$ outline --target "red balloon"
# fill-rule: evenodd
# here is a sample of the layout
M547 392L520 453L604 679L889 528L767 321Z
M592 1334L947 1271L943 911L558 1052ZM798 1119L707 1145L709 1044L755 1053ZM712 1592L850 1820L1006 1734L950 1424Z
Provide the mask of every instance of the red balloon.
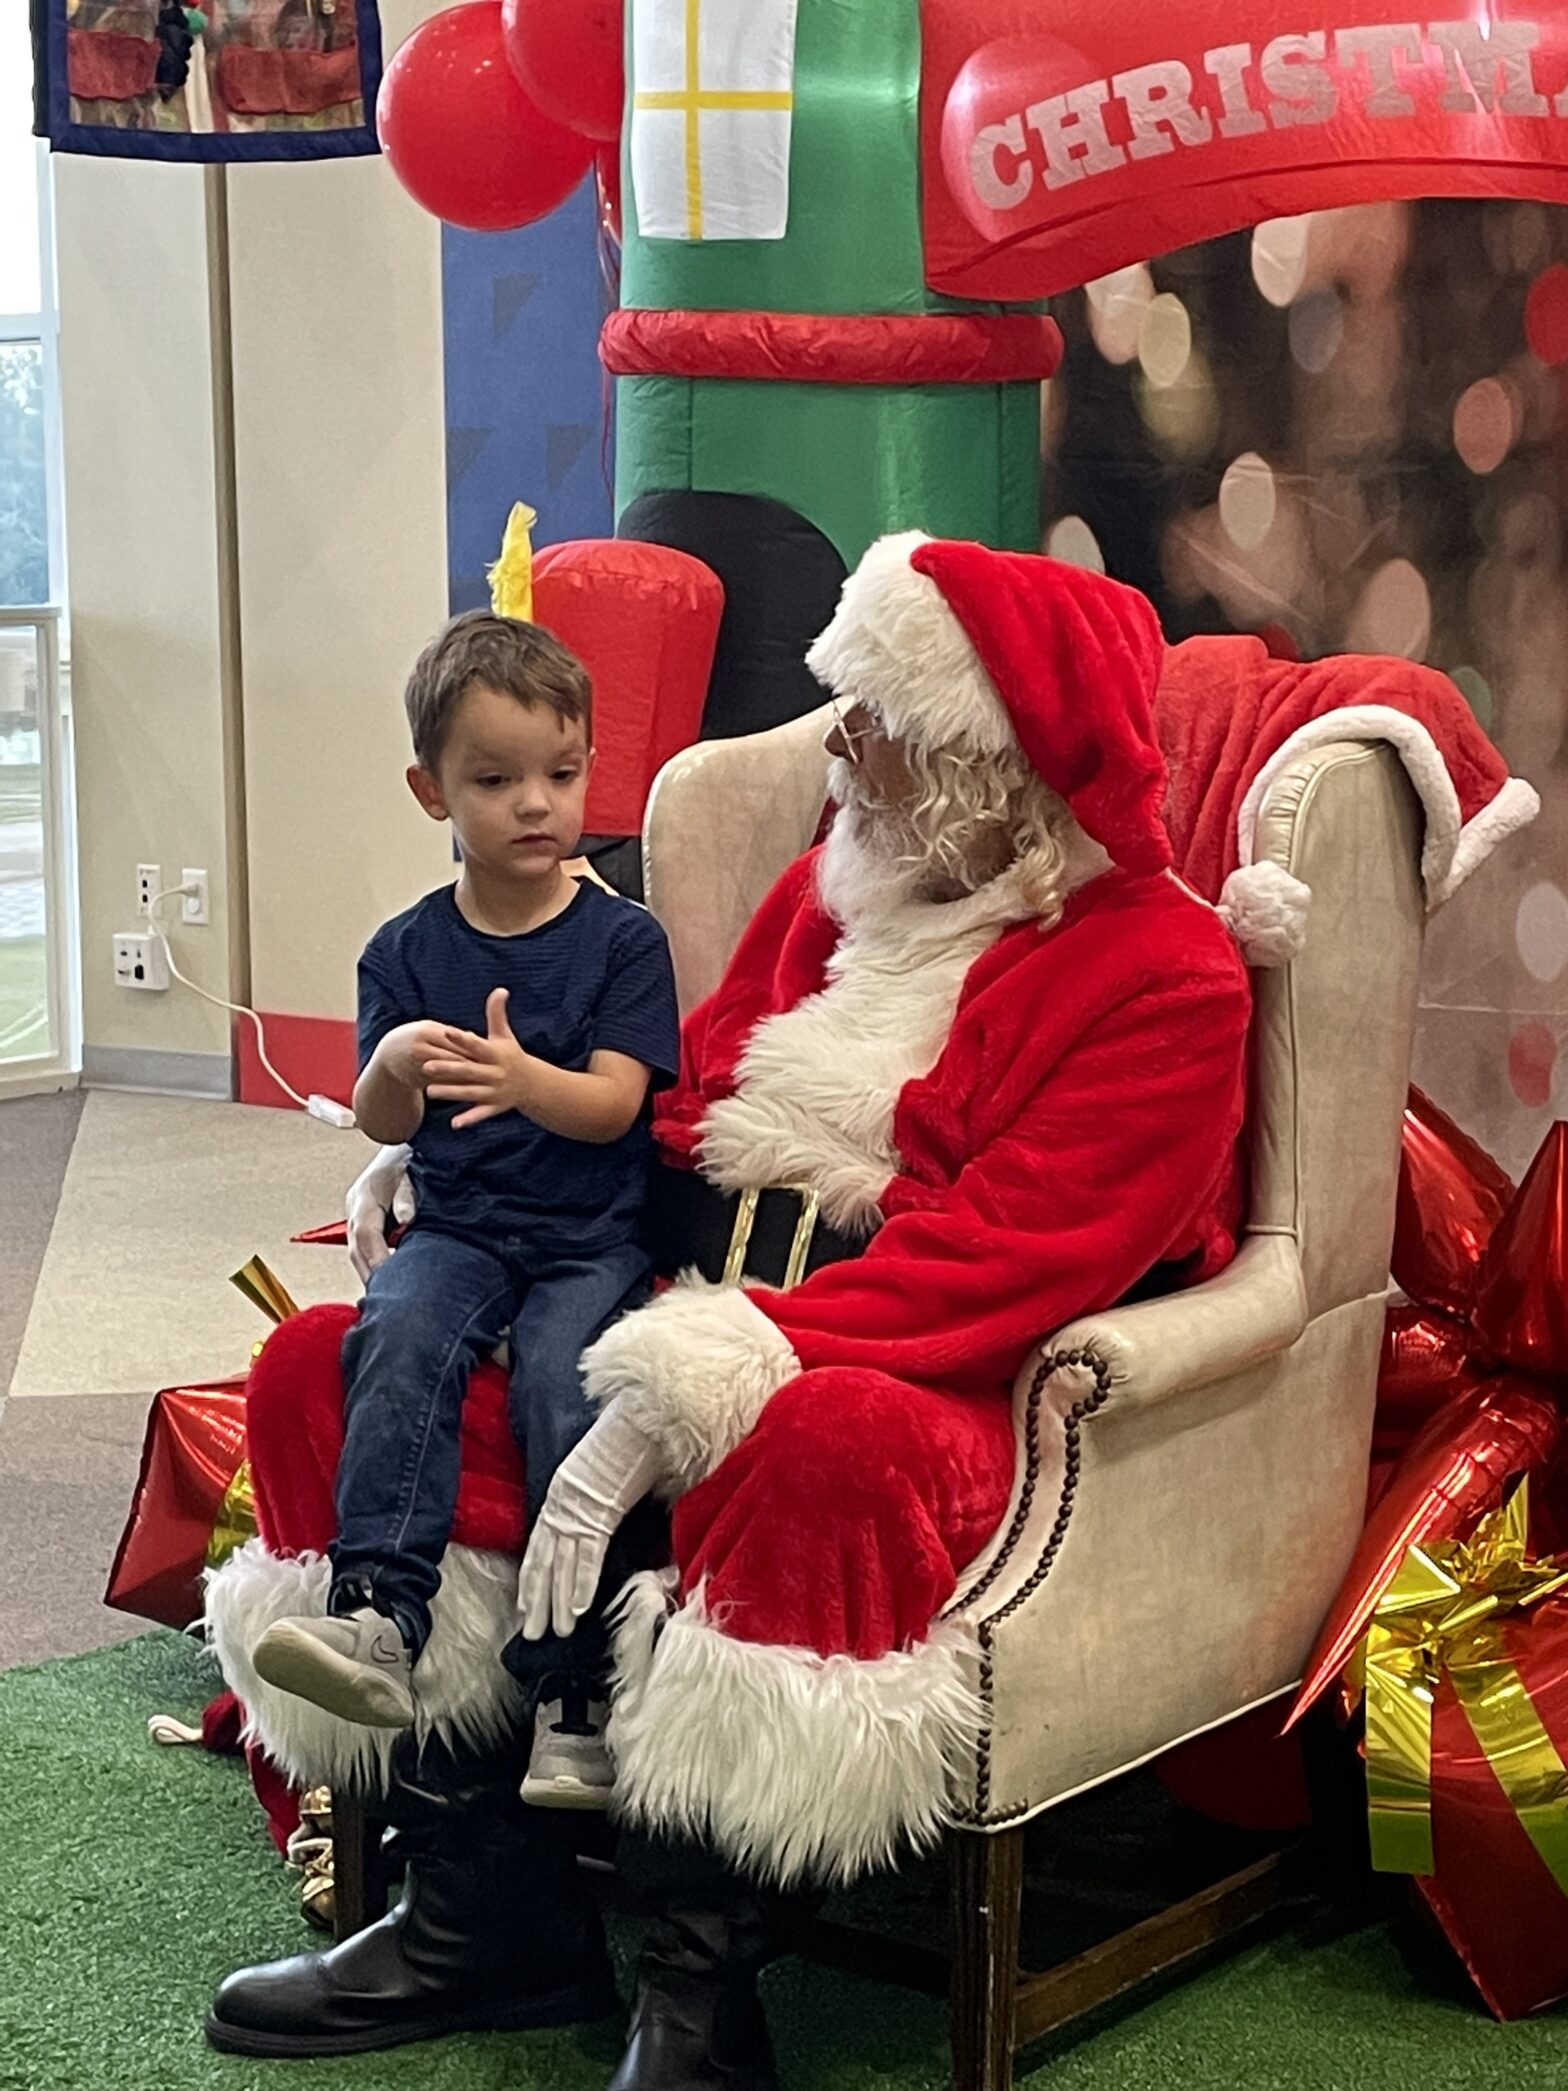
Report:
M1410 1090L1405 1114L1392 1261L1394 1280L1411 1298L1451 1314L1466 1315L1474 1301L1479 1262L1513 1191L1511 1181L1490 1156L1419 1090Z
M1290 1729L1341 1670L1411 1545L1468 1534L1483 1513L1495 1507L1511 1477L1540 1466L1555 1450L1563 1428L1558 1410L1543 1390L1517 1378L1494 1378L1458 1396L1439 1413L1419 1436L1371 1512L1352 1561L1307 1664L1304 1680L1285 1726Z
M592 161L592 143L548 118L528 100L508 64L503 41L499 0L467 0L426 20L397 51L384 75L377 105L378 136L396 175L419 203L447 223L476 230L512 230L546 216L576 188Z
M619 144L602 148L595 156L596 180L601 228L618 246L623 243L622 224L621 175Z
M559 123L597 141L615 141L621 129L625 90L623 48L623 0L503 0L503 23L508 56L529 100Z
M1473 1337L1464 1323L1414 1304L1394 1307L1387 1314L1378 1376L1373 1455L1378 1462L1401 1458L1418 1433L1455 1395L1477 1385L1486 1373L1472 1361Z
M1506 1215L1492 1236L1480 1268L1473 1325L1493 1355L1516 1369L1557 1377L1568 1374L1568 1123L1557 1121L1548 1133Z

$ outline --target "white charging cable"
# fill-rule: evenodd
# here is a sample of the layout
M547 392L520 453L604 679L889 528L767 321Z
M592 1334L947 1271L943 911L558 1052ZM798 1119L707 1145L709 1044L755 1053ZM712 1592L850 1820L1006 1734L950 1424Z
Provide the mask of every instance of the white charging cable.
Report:
M195 889L182 885L155 893L148 904L147 915L153 933L159 940L171 976L208 1003L247 1019L254 1027L257 1053L260 1064L277 1086L313 1118L337 1129L354 1129L356 1122L353 1112L349 1107L319 1093L303 1096L279 1073L267 1053L263 1021L255 1010L213 994L185 975L176 964L167 934L158 918L157 910L165 899L185 895Z

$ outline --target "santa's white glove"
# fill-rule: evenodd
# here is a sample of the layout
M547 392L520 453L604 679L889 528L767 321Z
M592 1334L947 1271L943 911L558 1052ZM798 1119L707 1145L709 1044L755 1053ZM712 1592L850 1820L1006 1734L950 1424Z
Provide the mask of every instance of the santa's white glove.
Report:
M369 1276L392 1253L387 1237L390 1223L405 1225L414 1217L415 1199L407 1173L411 1150L407 1145L384 1145L347 1191L345 1209L348 1226L348 1245L351 1262L362 1282L368 1282Z
M568 1636L594 1600L610 1539L631 1509L649 1492L664 1468L653 1439L619 1413L619 1404L612 1402L557 1470L528 1541L519 1579L518 1601L523 1638L536 1641L549 1631Z

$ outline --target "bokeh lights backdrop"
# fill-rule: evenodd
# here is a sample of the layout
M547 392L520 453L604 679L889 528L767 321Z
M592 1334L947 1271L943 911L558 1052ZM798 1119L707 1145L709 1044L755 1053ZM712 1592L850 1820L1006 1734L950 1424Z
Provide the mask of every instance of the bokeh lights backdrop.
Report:
M1543 814L1433 921L1425 970L1415 1078L1515 1173L1528 1163L1551 1116L1568 1115L1568 610L1564 565L1568 475L1568 212L1532 204L1435 202L1372 206L1280 221L1119 272L1051 305L1068 341L1062 375L1045 389L1042 430L1047 548L1060 557L1103 566L1154 595L1173 639L1204 631L1258 631L1275 652L1307 658L1343 650L1403 654L1449 672L1516 772L1541 791Z

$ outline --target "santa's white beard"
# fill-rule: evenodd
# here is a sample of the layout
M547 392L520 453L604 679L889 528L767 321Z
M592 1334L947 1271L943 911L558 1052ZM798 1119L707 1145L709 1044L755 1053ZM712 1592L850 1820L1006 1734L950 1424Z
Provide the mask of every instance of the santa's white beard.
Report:
M965 840L981 841L978 831L945 836L949 850L940 858L919 819L864 792L856 766L838 757L829 765L828 794L838 810L827 840L819 874L819 892L833 917L846 926L894 911L911 902L948 903L990 882L957 882L950 869L956 839L958 859L965 857Z
M824 846L818 874L819 893L829 913L845 927L891 911L929 889L937 875L922 839L914 833L912 824L862 792L854 766L838 757L829 765L828 796L838 809Z

